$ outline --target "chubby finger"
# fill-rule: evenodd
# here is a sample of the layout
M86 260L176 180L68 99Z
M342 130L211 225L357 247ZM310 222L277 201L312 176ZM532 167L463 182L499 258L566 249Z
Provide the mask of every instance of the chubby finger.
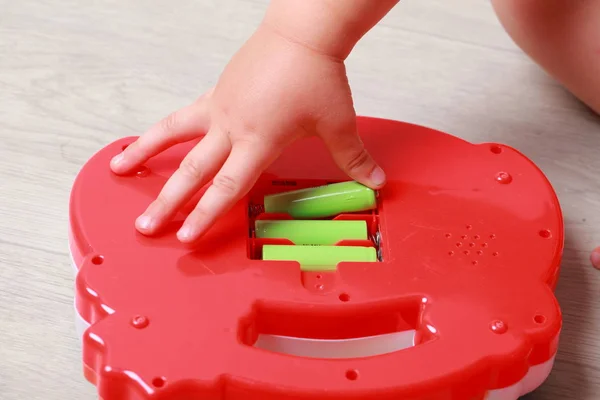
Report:
M235 143L229 157L221 169L214 178L212 183L201 198L195 209L191 212L178 233L179 240L186 243L193 242L201 236L212 226L214 222L226 212L249 191L264 170L281 153L276 148L259 143Z
M206 98L201 98L195 103L185 107L171 114L153 126L145 133L111 160L110 166L113 171L118 174L128 173L133 169L140 166L149 159L176 144L188 141L196 138L206 133L209 125L209 117L208 106Z
M340 130L330 132L322 136L325 143L337 165L349 176L353 179L365 185L374 189L380 188L385 184L386 176L383 170L377 164L365 148L355 128L351 127L348 131Z
M166 183L157 197L149 206L143 214L136 219L136 227L142 234L153 234L172 218L175 213L183 206L206 184L211 180L225 161L231 149L231 144L228 136L218 131L210 131L184 158L179 167Z

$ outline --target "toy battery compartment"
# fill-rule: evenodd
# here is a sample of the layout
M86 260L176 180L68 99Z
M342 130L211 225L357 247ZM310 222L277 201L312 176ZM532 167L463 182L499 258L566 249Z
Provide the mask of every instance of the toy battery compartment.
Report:
M248 256L254 260L263 260L262 249L264 245L299 245L293 239L281 237L258 237L256 230L257 223L264 222L295 221L299 222L312 221L352 221L364 223L365 237L355 238L349 232L346 237L343 232L338 233L339 239L327 244L325 250L331 246L352 247L365 247L374 249L377 261L382 261L382 248L379 215L380 204L377 192L373 192L374 202L372 208L356 211L346 211L324 216L306 217L296 217L284 212L276 213L265 211L264 198L278 194L294 192L312 188L327 186L335 187L342 182L336 181L314 179L294 180L289 179L283 180L264 178L259 179L248 195L248 213L249 225ZM313 288L310 283L305 282L306 289L325 290L322 279L325 281L335 273L336 265L329 265L314 268L310 271L305 271L300 264L304 280L317 280ZM308 236L312 235L317 236L320 232L308 232ZM313 196L310 191L305 196ZM311 229L319 229L320 226L316 226ZM289 229L294 229L293 224ZM352 193L348 196L356 196ZM343 208L344 204L338 205Z
M252 190L193 249L180 244L174 235L200 193L164 232L152 238L138 234L132 224L154 197L193 144L178 145L148 162L137 174L120 178L109 171L108 161L133 139L123 139L104 148L87 163L75 182L71 202L71 251L78 270L76 308L83 327L84 371L103 399L176 399L185 396L226 399L487 399L512 400L538 387L551 372L562 320L554 294L563 243L563 227L559 204L549 182L533 163L509 147L493 144L474 145L435 130L388 120L359 118L359 127L365 146L387 172L388 184L379 192L376 209L330 217L337 220L363 219L369 228L367 241L342 241L334 245L374 247L377 253L376 262L342 262L335 268L322 271L303 271L296 261L261 261L263 246L291 244L284 239L258 239L252 227L257 219L286 219L290 216L264 214L261 202L265 195L346 180L318 139L305 139L293 145L261 176Z

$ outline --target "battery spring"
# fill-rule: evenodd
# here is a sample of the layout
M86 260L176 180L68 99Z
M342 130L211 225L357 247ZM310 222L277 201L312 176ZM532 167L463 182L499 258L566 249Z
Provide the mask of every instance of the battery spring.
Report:
M372 239L374 243L376 248L378 261L382 262L382 257L381 240L381 236L380 231L376 231Z
M264 213L265 209L264 205L260 204L249 204L248 209L248 213L250 217L255 217L261 214L262 213Z
M380 232L378 231L376 231L372 238L373 241L376 246L376 247L380 247L381 237Z

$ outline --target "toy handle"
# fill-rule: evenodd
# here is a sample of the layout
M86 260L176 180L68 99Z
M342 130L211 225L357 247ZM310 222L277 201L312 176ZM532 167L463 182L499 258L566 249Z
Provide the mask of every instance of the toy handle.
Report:
M339 354L345 350L343 345L334 348L327 346L325 350L326 356L340 356L344 358L307 358L307 347L294 343L296 350L304 350L304 354L300 357L248 348L240 349L241 353L253 359L252 365L261 367L253 372L240 365L239 376L252 376L252 381L262 383L247 388L247 393L265 390L261 395L265 398L290 395L284 392L274 393L284 388L293 388L293 399L310 399L324 392L331 393L335 399L348 398L349 392L377 393L383 388L389 388L388 393L378 395L378 399L414 398L410 395L422 395L432 388L436 388L440 382L454 376L451 385L460 385L468 380L467 370L470 363L454 358L451 342L443 338L437 338L424 344L408 347L376 356L361 357L360 350L372 350L377 346L373 343L364 342L364 346L355 347L347 354ZM390 350L397 341L388 340L386 350ZM385 339L378 350L384 350ZM317 350L319 346L312 346L311 351ZM407 332L406 336L414 336ZM238 400L234 396L230 400ZM355 397L362 399L367 397Z

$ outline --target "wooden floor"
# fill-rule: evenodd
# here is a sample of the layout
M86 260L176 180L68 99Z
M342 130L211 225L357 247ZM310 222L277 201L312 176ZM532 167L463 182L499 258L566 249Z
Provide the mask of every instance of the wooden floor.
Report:
M264 12L267 0L179 0L175 2L142 0L52 1L48 0L0 1L0 398L7 400L95 399L95 389L83 380L80 350L73 323L73 277L67 247L68 196L72 182L81 165L100 147L119 137L139 134L159 118L189 102L215 83L227 60L253 30ZM359 44L347 63L358 113L409 121L449 132L474 142L499 141L520 149L545 171L559 194L566 220L566 248L558 296L564 312L564 327L558 361L548 382L529 399L597 399L600 388L600 307L597 302L600 274L589 265L588 252L600 241L600 120L524 56L501 29L488 2L477 0L404 1Z

